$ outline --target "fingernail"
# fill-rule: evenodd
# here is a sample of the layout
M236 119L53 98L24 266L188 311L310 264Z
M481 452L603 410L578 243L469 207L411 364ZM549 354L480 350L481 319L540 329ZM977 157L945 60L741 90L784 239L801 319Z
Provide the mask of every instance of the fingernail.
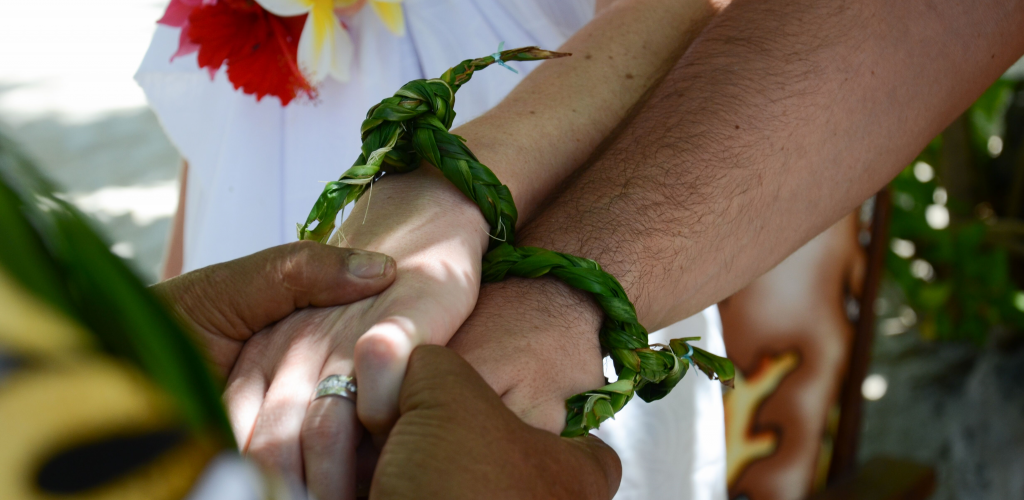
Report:
M348 258L348 270L354 276L365 279L372 279L381 277L385 274L390 258L384 254L365 252L352 252Z

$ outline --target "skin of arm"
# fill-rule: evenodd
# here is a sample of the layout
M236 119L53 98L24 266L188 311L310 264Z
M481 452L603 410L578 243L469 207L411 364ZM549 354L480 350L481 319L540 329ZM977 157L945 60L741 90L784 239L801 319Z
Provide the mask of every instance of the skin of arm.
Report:
M654 0L619 0L603 8L595 18L557 50L574 54L550 64L541 64L494 108L453 132L465 138L476 155L510 188L520 216L520 226L532 216L536 207L567 177L585 162L653 87L664 77L704 26L729 0L674 1Z
M374 436L384 436L398 417L398 394L411 350L418 344L445 344L473 309L479 288L481 259L487 244L487 227L478 209L432 167L426 166L411 173L385 177L353 209L353 216L341 227L343 245L386 253L396 259L398 272L395 283L382 295L339 308L304 310L254 336L246 343L230 376L226 396L236 436L250 456L295 478L304 478L312 492L322 498L344 498L354 496L354 451L362 433L350 402L336 398L308 399L318 381L331 374L355 374L359 382L358 417ZM523 221L552 189L579 166L669 68L714 13L717 5L705 0L622 0L611 5L558 49L576 54L538 67L494 110L454 131L466 138L473 151L511 188Z
M737 0L716 16L626 128L593 164L551 201L521 233L521 243L593 258L619 279L637 307L640 322L653 331L687 317L739 290L868 198L908 164L921 149L1024 53L1024 2L989 0L969 3L952 0L834 2ZM562 429L565 397L592 386L601 365L595 332L602 314L586 295L549 280L512 280L484 287L476 310L449 345L465 357L525 420L554 432ZM533 303L563 304L575 311L547 308L528 312Z

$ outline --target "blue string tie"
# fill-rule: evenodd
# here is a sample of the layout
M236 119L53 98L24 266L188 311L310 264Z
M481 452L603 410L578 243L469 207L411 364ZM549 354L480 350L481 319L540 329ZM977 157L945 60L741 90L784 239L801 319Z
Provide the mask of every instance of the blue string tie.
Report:
M680 358L686 359L689 363L690 365L694 365L694 363L692 359L693 349L689 344L687 344L688 350L687 354L684 355Z
M504 41L499 43L498 51L490 56L499 64L499 65L517 74L519 73L518 71L507 64L503 61L501 57L501 53L504 47Z

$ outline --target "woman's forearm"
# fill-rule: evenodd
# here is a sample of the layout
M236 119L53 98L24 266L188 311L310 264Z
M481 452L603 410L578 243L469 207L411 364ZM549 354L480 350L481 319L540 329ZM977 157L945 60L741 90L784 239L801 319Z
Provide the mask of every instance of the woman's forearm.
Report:
M498 105L482 116L453 131L467 140L470 148L510 188L520 215L520 224L528 220L542 200L562 181L585 162L601 143L628 115L630 111L667 72L705 25L728 0L620 0L606 8L558 49L574 56L542 64L529 75Z
M621 0L599 7L598 15L558 49L574 55L539 65L499 105L452 132L465 138L470 149L510 188L519 213L519 226L529 219L543 199L561 182L578 169L668 71L712 17L729 0ZM432 218L433 230L460 231L484 252L488 243L488 225L477 207L434 168L421 168L406 174L386 177L376 184L377 198L392 196L400 200L423 200L427 207L436 206L442 214ZM385 238L397 229L383 220L408 220L411 202L390 205L377 200L370 211L370 196L361 197L352 212L380 218L378 224L365 224L362 217L347 221L336 235L336 244L352 245L400 256L404 253L393 245L414 244L416 239L407 234L400 238Z

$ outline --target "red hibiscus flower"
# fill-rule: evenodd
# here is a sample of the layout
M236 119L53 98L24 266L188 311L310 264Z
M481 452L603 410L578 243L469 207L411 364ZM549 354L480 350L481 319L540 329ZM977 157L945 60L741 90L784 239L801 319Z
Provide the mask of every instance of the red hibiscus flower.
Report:
M296 61L299 41L306 16L280 17L267 12L253 0L218 0L214 3L209 0L173 0L160 23L183 28L178 52L173 57L197 51L199 66L214 72L226 64L228 78L235 88L254 95L260 100L267 95L277 96L284 106L301 93L314 97L314 89L300 72Z

